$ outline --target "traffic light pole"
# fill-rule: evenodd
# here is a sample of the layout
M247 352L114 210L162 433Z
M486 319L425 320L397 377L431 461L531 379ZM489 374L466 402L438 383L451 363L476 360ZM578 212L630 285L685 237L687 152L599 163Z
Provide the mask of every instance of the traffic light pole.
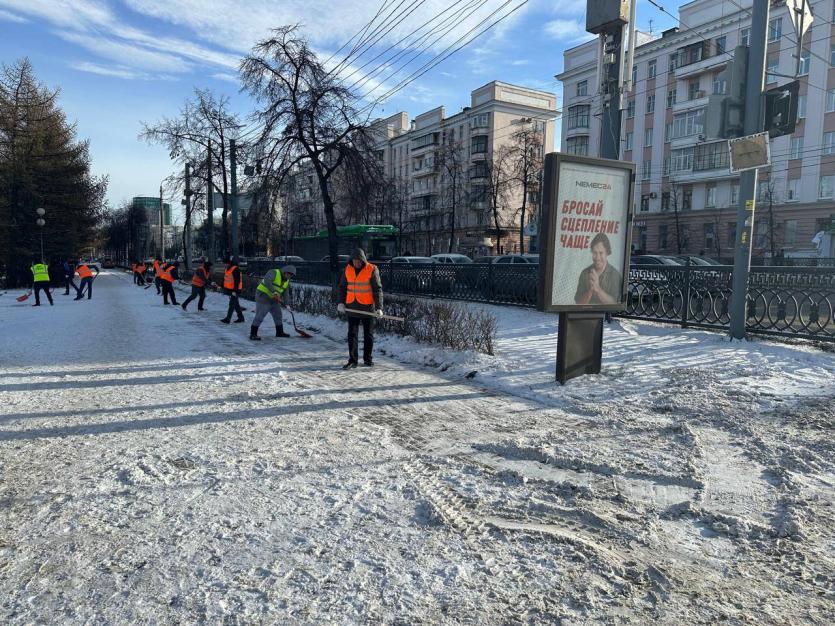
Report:
M735 339L743 339L745 335L747 315L747 295L753 236L757 180L757 169L752 169L741 173L740 179L736 231L736 241L730 310L730 336ZM762 108L766 51L766 41L768 25L770 0L753 0L753 7L750 34L750 46L745 90L744 135L751 135L763 131Z
M604 72L603 85L603 103L601 119L601 130L599 146L599 154L600 158L619 159L621 120L620 70L622 55L622 29L618 28L609 33L602 35L604 41L601 52L605 58L612 53L614 57L614 62L603 64Z
M238 204L237 173L237 165L236 142L233 138L230 142L230 158L231 180L231 240L232 255L237 257L239 255L238 224L238 218L239 208Z

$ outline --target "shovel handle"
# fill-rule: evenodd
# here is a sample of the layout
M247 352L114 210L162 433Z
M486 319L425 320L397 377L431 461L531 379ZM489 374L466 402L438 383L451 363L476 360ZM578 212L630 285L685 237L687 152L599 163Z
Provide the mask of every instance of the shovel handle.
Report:
M347 313L362 315L383 319L391 320L392 321L405 322L405 318L396 316L386 315L379 316L375 313L364 311L346 308L345 311Z

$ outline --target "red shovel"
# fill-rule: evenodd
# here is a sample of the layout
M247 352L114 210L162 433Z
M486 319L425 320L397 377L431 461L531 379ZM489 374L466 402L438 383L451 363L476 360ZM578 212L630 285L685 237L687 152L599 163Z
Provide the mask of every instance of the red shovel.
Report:
M30 296L32 292L30 289L27 293L17 297L16 300L19 302L23 302L27 300Z
M314 338L310 334L303 330L298 327L296 323L293 311L285 305L285 308L290 312L292 321L295 331L303 338L307 339Z

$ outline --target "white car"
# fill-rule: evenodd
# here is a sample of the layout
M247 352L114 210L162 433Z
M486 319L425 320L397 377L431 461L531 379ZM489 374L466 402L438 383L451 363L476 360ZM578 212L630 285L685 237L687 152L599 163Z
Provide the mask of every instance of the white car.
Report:
M455 264L465 264L472 263L472 261L468 256L461 254L437 254L430 256L434 263Z

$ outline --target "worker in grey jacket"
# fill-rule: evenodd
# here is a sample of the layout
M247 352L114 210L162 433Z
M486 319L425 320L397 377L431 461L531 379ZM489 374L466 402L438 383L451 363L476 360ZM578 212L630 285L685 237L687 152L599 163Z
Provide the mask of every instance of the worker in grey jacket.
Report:
M290 337L284 332L281 306L283 296L296 272L295 266L290 265L268 271L256 288L256 305L255 316L251 326L250 340L261 340L258 336L258 328L268 313L272 315L276 329L276 337Z

